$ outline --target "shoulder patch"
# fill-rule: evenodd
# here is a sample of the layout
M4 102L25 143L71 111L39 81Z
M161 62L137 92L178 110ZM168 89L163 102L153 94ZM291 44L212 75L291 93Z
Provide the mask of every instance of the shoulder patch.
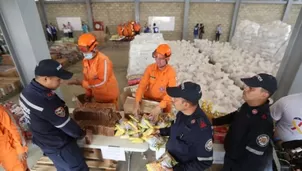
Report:
M207 125L202 119L200 123L200 128L204 128L208 126Z
M266 147L268 145L269 141L269 136L265 134L262 134L258 136L256 140L256 143L261 147Z
M55 114L60 117L65 117L66 114L64 108L63 107L59 107L55 110Z
M213 149L213 144L212 139L210 139L206 142L205 147L206 151L211 152Z

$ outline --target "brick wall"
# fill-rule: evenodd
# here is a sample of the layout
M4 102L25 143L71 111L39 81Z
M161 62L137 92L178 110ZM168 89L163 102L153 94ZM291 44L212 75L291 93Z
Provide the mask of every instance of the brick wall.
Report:
M88 20L87 17L86 4L76 3L74 4L46 4L46 14L48 18L48 22L56 25L57 24L56 17L80 17L82 21L86 22L87 24ZM77 37L83 32L79 31L75 31L74 34L75 37ZM63 32L59 31L59 37L62 36Z
M127 22L131 20L135 20L135 14L134 3L93 3L92 6L92 10L95 21L103 21L106 26L108 27L111 34L116 34L117 32L116 28L118 24Z
M190 3L189 19L188 24L188 36L191 41L193 38L193 29L196 23L204 23L205 27L205 33L204 38L212 40L215 38L215 29L218 23L222 24L223 32L221 39L221 41L226 41L228 38L233 14L234 4L218 3ZM167 32L163 32L164 38L168 40L177 40L182 38L184 3L142 3L140 5L140 22L143 26L147 22L149 16L175 16L175 31ZM116 33L116 26L120 23L126 22L135 18L135 8L134 3L121 2L119 3L111 3L93 3L92 8L95 21L104 21L105 24L109 29L112 35ZM285 5L271 4L242 4L239 12L238 21L246 19L260 23L269 22L282 19L283 14L285 9ZM74 4L46 4L46 13L48 17L48 21L56 24L56 17L81 17L82 20L87 23L87 13L85 4L78 3ZM289 17L288 23L294 25L300 9L302 5L293 5ZM40 15L41 11L38 4L37 5ZM78 35L82 32L76 32L75 35Z
M173 31L168 31L162 32L165 39L168 40L177 40L181 39L182 35L183 20L184 10L184 3L140 3L140 23L143 25L148 22L148 17L151 16L175 16L175 30Z
M205 39L214 40L215 38L215 33L217 25L220 24L222 25L223 33L220 40L223 41L227 41L230 30L233 12L234 8L234 4L211 3L210 3L191 3L190 5L189 22L188 32L189 40L193 40L193 32L194 26L198 23L203 23L205 26L205 33L203 37Z
M294 26L294 24L295 24L300 11L302 7L302 5L295 4L297 5L292 5L292 7L288 17L289 17L288 20L288 24L290 24Z
M286 6L285 5L273 4L242 4L239 13L237 25L241 20L245 20L245 19L259 23L263 24L264 23L270 22L276 20L281 20Z

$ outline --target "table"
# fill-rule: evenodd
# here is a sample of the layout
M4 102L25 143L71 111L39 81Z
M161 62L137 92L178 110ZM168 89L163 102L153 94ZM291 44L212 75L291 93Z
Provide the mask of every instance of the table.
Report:
M223 164L224 162L224 158L225 152L223 144L218 144L214 143L213 146L213 164ZM158 159L165 153L166 149L165 148L165 144L163 147L156 151L154 149L150 148L151 150L156 152L156 159Z
M148 143L135 144L130 141L126 139L122 139L119 137L111 137L99 135L93 135L91 144L86 144L82 142L78 142L79 146L87 148L93 148L100 149L104 147L115 147L123 149L126 153L128 165L128 171L130 171L131 165L131 156L133 152L146 152L149 148L149 147Z

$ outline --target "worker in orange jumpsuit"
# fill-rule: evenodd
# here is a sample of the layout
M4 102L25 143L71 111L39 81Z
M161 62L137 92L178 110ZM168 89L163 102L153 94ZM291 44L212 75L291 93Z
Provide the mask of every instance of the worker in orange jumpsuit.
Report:
M138 34L140 34L141 27L139 23L134 23L134 27L133 25L136 36Z
M77 80L73 80L67 83L70 84L82 85L82 87L86 89L85 98L86 101L90 101L93 97L96 102L105 103L115 103L117 106L117 102L119 94L119 89L117 81L113 71L113 65L111 61L107 56L97 50L97 42L96 37L89 33L81 35L78 40L78 46L79 50L83 53L84 57L83 62L83 68L84 80L81 81Z
M155 58L155 63L148 66L146 69L138 87L135 98L136 100L133 113L138 115L140 107L140 103L143 97L146 99L160 102L158 106L153 109L151 113L151 117L156 118L162 111L167 112L171 112L172 105L171 98L167 95L166 90L167 87L172 87L176 86L176 73L173 67L168 64L171 55L171 51L170 47L166 44L160 44L157 48L153 53L153 58Z
M0 150L1 148L0 155L0 162L3 168L7 171L24 171L28 170L26 161L27 155L27 151L26 142L22 134L20 129L11 113L2 106L0 104Z
M124 29L122 24L120 24L119 26L118 24L117 31L119 36L123 36L123 31Z

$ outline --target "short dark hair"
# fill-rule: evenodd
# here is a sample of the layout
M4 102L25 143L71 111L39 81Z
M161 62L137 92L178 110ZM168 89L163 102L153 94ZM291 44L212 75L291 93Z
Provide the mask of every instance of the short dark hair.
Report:
M153 26L156 26L156 23L153 23Z

